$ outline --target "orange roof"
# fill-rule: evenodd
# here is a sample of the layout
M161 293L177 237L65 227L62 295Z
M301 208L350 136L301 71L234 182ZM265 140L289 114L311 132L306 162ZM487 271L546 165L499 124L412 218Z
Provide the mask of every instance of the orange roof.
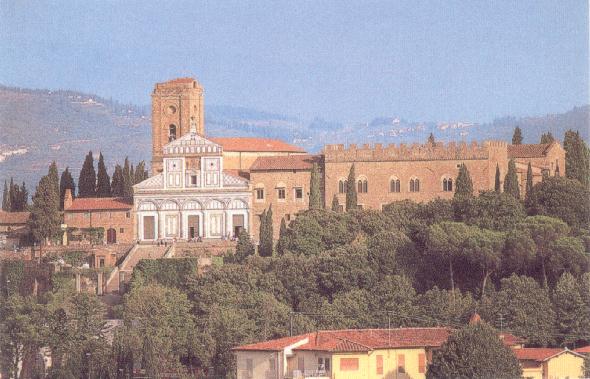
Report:
M292 345L305 339L310 337L313 333L309 333L301 335L285 337L256 343L248 344L233 348L232 350L238 350L261 351L280 351Z
M26 224L29 218L30 214L30 212L12 212L0 211L0 224Z
M256 152L289 152L304 153L305 151L301 148L276 139L241 137L220 137L218 138L208 138L212 141L222 146L225 151Z
M537 158L544 157L547 151L552 144L521 144L517 145L508 145L508 158Z
M311 170L312 166L314 162L319 162L321 156L305 155L300 155L283 156L263 157L258 157L254 162L250 168L250 171L265 170Z
M132 203L130 199L120 198L107 197L103 198L77 198L73 200L71 207L66 210L66 212L71 211L80 211L103 210L130 210L132 207Z
M583 347L574 350L575 352L583 354L587 354L590 353L590 345Z
M561 348L521 348L513 350L518 360L531 360L541 362L546 360L565 351L568 351Z

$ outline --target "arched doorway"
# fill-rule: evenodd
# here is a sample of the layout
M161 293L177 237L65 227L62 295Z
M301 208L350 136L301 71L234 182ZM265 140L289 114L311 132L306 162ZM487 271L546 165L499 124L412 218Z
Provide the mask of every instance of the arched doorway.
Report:
M116 230L113 228L111 228L107 230L107 243L110 244L116 243Z

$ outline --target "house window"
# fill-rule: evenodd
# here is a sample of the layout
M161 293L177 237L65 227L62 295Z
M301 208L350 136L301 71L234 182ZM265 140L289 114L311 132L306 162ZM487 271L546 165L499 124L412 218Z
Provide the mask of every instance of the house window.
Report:
M391 179L390 182L390 192L395 193L399 193L400 191L400 180L398 179Z
M410 182L410 192L419 192L420 190L420 184L419 179L415 178L417 179L411 179Z
M124 228L120 228L119 234L120 233L124 233Z
M419 373L425 373L426 371L426 358L425 354L419 354L418 359L419 368Z
M131 213L130 212L126 212L126 218L130 218Z
M398 366L397 364L398 369L398 373L405 373L405 355L403 354L398 354Z
M330 358L325 358L321 357L319 358L318 359L318 371L322 373L330 372Z
M446 192L452 192L453 190L453 180L450 178L444 178L442 183L443 185L443 191Z
M303 189L299 187L294 189L295 195L295 199L303 199Z
M176 138L176 127L174 124L170 124L169 127L169 142L174 141Z
M376 374L383 374L383 355L377 355L376 358Z
M263 200L264 198L264 189L260 188L256 189L256 199L259 200Z
M100 257L99 260L99 267L101 268L105 267L105 259L102 257Z
M347 191L347 181L345 180L341 180L339 181L338 192L341 193L346 193Z
M277 198L280 200L285 200L286 196L285 188L278 188L277 191Z
M359 367L359 359L357 358L340 358L340 371L358 371Z
M368 191L368 183L366 179L362 179L357 181L357 192L360 193L367 193Z

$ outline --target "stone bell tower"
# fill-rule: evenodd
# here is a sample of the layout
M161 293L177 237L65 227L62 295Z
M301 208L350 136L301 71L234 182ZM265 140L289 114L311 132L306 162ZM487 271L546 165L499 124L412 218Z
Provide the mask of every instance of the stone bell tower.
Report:
M191 126L191 119L196 127L196 133L202 136L204 135L204 102L202 86L193 78L180 78L161 83L156 83L152 96L152 174L156 174L162 171L163 153L163 146L175 139L189 133Z

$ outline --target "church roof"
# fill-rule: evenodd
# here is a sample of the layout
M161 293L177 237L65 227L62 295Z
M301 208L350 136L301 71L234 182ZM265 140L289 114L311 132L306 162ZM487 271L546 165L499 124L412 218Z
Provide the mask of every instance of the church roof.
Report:
M66 212L73 211L81 211L104 210L129 210L133 207L129 200L124 198L111 197L97 198L77 198L73 200L72 204L69 208L65 210Z
M292 145L283 141L275 139L244 137L215 137L210 140L222 146L224 151L241 152L280 152L301 153L305 153L305 150L300 147Z
M223 175L223 186L230 188L248 188L248 180L238 175L233 172L224 170ZM139 190L164 189L164 178L163 173L159 173L133 186L135 189Z
M170 142L163 147L163 151L165 155L190 154L210 154L221 155L222 151L222 147L218 144L199 135L193 132L190 132L173 141Z

